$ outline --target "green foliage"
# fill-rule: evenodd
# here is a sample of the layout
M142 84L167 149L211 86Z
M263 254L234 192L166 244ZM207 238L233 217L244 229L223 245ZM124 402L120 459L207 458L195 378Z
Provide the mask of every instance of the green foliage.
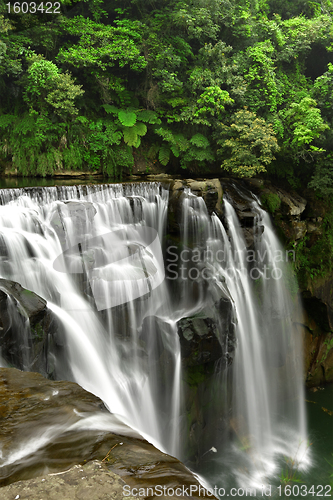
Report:
M281 200L277 194L273 193L268 193L264 192L260 197L261 201L265 207L267 207L268 211L272 213L273 214L280 208L281 204Z
M162 127L155 129L155 133L163 139L163 143L160 147L156 147L150 151L151 155L158 153L158 157L161 164L165 166L168 164L172 156L171 152L175 158L179 158L182 168L187 168L188 165L204 165L204 163L214 161L214 155L208 139L204 135L197 133L188 140L182 133L173 134L171 130L165 127Z
M25 88L24 98L30 107L30 109L44 114L54 112L59 115L76 115L78 111L74 103L75 99L83 94L84 92L79 85L75 85L71 77L68 73L62 74L56 65L50 61L44 59L40 57L38 58L34 57L31 65L28 70L27 81Z
M328 125L323 122L320 109L316 107L317 102L309 97L305 97L298 103L292 103L289 108L282 113L286 123L292 131L292 138L288 140L289 145L297 149L301 152L305 150L306 146L313 142L315 139L319 138L322 132L328 128Z
M218 119L222 118L222 113L225 109L224 104L231 104L235 101L229 97L229 92L221 90L218 86L212 86L206 88L197 101L197 109L194 113L194 116L197 117L203 114L209 114Z
M321 232L313 244L309 245L309 237L307 236L295 245L296 254L295 265L295 269L300 283L306 283L307 279L313 279L324 276L332 272L333 268L333 211L332 204L328 202L327 207L327 213L323 221L321 228Z
M0 124L0 128L7 133L2 134L1 149L5 156L12 155L14 163L20 173L24 175L36 174L42 176L52 173L61 166L61 154L59 150L55 145L60 139L65 129L60 125L56 125L46 116L34 114L27 114L22 117L10 115L2 117Z
M119 122L120 120L121 124L127 127L132 127L135 125L137 117L135 113L131 111L125 111L121 110L118 114Z
M264 108L268 108L269 112L275 112L280 104L283 102L283 91L277 80L275 72L275 63L272 57L274 51L274 47L270 41L259 42L247 49L246 54L246 59L250 65L245 75L245 80L249 83L246 94L246 102L255 111Z
M328 117L332 117L331 112L333 105L333 64L329 62L328 67L328 71L327 71L316 79L313 86L313 94L318 106L322 109L322 114Z
M313 189L320 195L327 198L332 197L333 193L333 153L329 153L323 158L319 160L315 167L314 174L311 181L309 182L308 187Z
M126 20L126 22L116 21L113 26L101 24L81 16L74 17L76 18L63 20L62 27L66 34L78 37L77 43L67 48L61 48L57 57L58 61L79 68L89 68L104 71L117 65L121 68L127 66L136 71L142 71L147 64L144 57L140 53L140 38L141 26L139 22Z
M274 158L273 154L279 149L272 125L266 123L265 120L259 118L253 113L245 109L237 112L232 117L232 122L230 126L223 125L221 136L217 141L222 147L219 152L224 158L221 167L240 177L251 177L257 173L266 171L266 167L271 163Z
M8 124L0 128L1 158L13 162L20 172L49 174L57 168L71 168L106 171L111 177L132 168L134 160L133 151L140 147L169 169L187 168L200 173L218 160L226 170L235 175L248 176L268 170L268 174L284 178L293 186L304 187L308 184L323 196L330 196L333 177L330 160L333 150L333 42L332 19L333 9L331 0L204 0L86 0L82 2L63 0L60 15L32 14L7 14L4 4L0 10L0 122Z

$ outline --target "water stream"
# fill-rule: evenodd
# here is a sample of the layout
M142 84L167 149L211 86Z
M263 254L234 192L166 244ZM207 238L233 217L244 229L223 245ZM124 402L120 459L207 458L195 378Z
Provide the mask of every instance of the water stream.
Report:
M290 456L305 469L311 460L308 446L303 392L301 342L293 325L297 316L292 293L295 287L286 256L275 234L269 217L255 198L248 195L253 215L253 241L250 251L231 200L224 199L224 222L215 214L209 215L203 199L186 190L182 196L179 249L186 258L178 258L175 275L172 279L165 269L168 192L157 183L122 185L49 187L36 189L1 190L0 222L1 246L0 277L15 281L44 298L57 319L65 348L54 359L54 376L75 381L101 398L110 410L164 451L184 459L187 439L181 348L176 323L183 318L192 317L209 308L219 331L223 355L216 367L214 382L215 413L219 407L225 431L210 429L198 456L197 468L211 484L234 482L249 486L266 484L276 474L281 456ZM231 305L230 331L225 331L223 312L216 306L220 302ZM29 361L24 359L24 367L29 370ZM216 453L207 451L213 445Z

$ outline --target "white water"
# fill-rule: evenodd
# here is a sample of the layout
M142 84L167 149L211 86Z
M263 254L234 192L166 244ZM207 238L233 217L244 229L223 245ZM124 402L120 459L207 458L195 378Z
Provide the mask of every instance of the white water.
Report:
M232 366L220 374L220 388L227 386L233 393L226 396L221 394L221 403L234 436L221 442L216 435L217 447L221 446L224 451L211 459L217 463L217 477L211 476L211 482L223 481L225 486L231 473L243 487L260 487L264 484L270 484L270 478L281 473L281 457L289 458L297 469L307 467L310 461L307 437L303 382L302 343L295 325L299 322L298 300L291 295L297 288L287 255L275 234L269 215L261 208L255 198L248 200L257 215L254 222L254 249L248 251L241 226L234 209L228 200L224 201L226 229L215 213L210 218L203 200L186 191L183 203L183 239L185 247L193 252L193 261L185 263L185 276L199 276L193 271L195 266L207 279L189 279L180 285L183 289L183 300L189 305L189 297L196 297L196 311L215 301L218 296L229 297L233 305L236 328L237 345ZM229 358L227 337L223 342L225 364ZM198 264L192 249L200 249L203 257Z
M221 408L234 435L229 444L230 464L243 459L244 469L234 468L241 484L264 483L270 475L276 473L276 458L284 454L306 463L306 433L302 381L301 346L292 324L292 301L285 286L285 278L291 279L287 265L274 259L280 247L268 216L253 199L253 208L257 214L256 226L264 225L264 232L255 239L255 252L265 257L254 264L249 261L242 232L235 212L229 202L225 200L225 215L228 233L217 215L209 216L204 201L188 191L184 193L181 231L184 248L207 250L210 257L194 263L186 261L178 280L178 294L170 297L164 275L162 256L159 246L165 236L168 192L155 183L126 186L46 188L35 191L7 190L2 193L4 205L0 207L0 224L2 240L6 248L0 263L0 276L19 282L24 287L42 296L57 317L65 339L65 356L55 360L56 377L75 380L83 387L101 397L111 411L162 449L176 456L182 456L181 416L182 406L180 346L175 323L182 317L189 317L207 307L212 308L221 297L232 302L236 327L237 345L232 366L221 373L221 385L232 389L232 394L221 393ZM282 271L281 279L263 279L264 265L270 270ZM221 339L224 351L224 363L229 363L228 339ZM200 273L200 279L192 279L194 266ZM148 235L142 230L147 226L156 232ZM251 266L257 268L257 274L250 274ZM71 205L65 200L75 200Z
M73 379L87 390L101 397L111 412L121 416L123 420L160 447L173 454L178 454L180 352L174 322L170 321L168 331L157 333L152 328L151 316L169 318L171 309L167 290L160 273L160 264L156 239L148 246L142 238L142 231L146 226L155 229L161 241L164 235L168 193L156 184L144 184L124 187L120 185L82 189L70 188L37 190L28 197L23 190L18 198L12 193L14 200L0 207L0 222L2 238L8 253L2 257L0 276L15 281L46 299L49 307L58 318L65 336L66 356L70 360L56 359L56 377ZM157 362L161 345L169 353L172 370L168 369L169 387L161 387L165 367ZM118 273L105 281L97 275L113 266ZM83 275L85 279L84 286L90 294L90 300L81 292ZM116 316L112 308L97 314L101 309L120 304ZM60 258L63 251L70 251L67 259ZM67 204L66 199L83 200ZM116 297L110 304L110 293ZM145 265L140 268L140 257ZM146 286L140 288L140 280Z

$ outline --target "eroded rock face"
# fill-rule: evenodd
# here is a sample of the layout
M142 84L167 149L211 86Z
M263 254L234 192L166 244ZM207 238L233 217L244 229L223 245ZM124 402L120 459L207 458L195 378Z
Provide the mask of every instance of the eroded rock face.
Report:
M5 500L12 500L18 493L21 499L40 500L40 493L43 498L58 499L100 499L119 498L123 496L123 486L127 485L131 488L153 488L158 485L174 488L199 484L191 472L177 459L159 451L106 410L102 401L74 383L62 381L55 382L47 380L38 374L24 372L14 369L0 368L0 404L2 456L0 460L0 497ZM83 467L73 467L91 460L98 460ZM68 473L51 476L46 474L57 473L70 469ZM192 498L199 498L199 494L193 493Z
M308 387L312 387L331 382L333 382L333 336L332 332L326 332L322 330L318 324L305 310L302 324L298 325L301 331L303 340L304 354L304 378Z
M307 201L295 192L291 194L279 188L275 188L272 192L276 192L277 196L281 199L281 210L285 212L288 215L294 217L299 216L303 213L306 207Z
M233 312L231 303L229 300L221 298L219 302L215 304L211 310L205 310L195 316L183 318L178 321L177 325L184 365L188 367L203 365L207 363L214 363L224 358L224 366L231 364L236 345L235 330L235 325L233 322Z
M52 352L54 348L54 340L53 335L56 330L56 326L52 312L47 308L47 304L45 300L36 294L22 287L20 284L10 280L0 279L0 320L1 324L0 339L1 354L4 361L20 369L33 370L52 376L53 370L53 365L51 361Z
M312 281L308 290L303 291L303 298L306 308L312 317L325 332L333 331L333 274L329 275Z

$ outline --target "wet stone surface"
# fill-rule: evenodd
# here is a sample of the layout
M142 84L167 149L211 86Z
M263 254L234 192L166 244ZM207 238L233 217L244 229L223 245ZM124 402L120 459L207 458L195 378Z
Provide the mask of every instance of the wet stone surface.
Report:
M132 500L128 492L134 488L151 488L153 494L147 495L153 499L156 486L171 488L181 488L199 484L191 472L177 459L160 451L106 410L102 400L81 388L78 384L65 381L50 381L36 373L24 372L11 368L0 368L0 496L1 500L27 499L32 500L65 500L69 499L96 500L127 498ZM124 497L122 487L128 485L127 493ZM200 498L196 494L191 498ZM165 498L157 494L157 498Z

